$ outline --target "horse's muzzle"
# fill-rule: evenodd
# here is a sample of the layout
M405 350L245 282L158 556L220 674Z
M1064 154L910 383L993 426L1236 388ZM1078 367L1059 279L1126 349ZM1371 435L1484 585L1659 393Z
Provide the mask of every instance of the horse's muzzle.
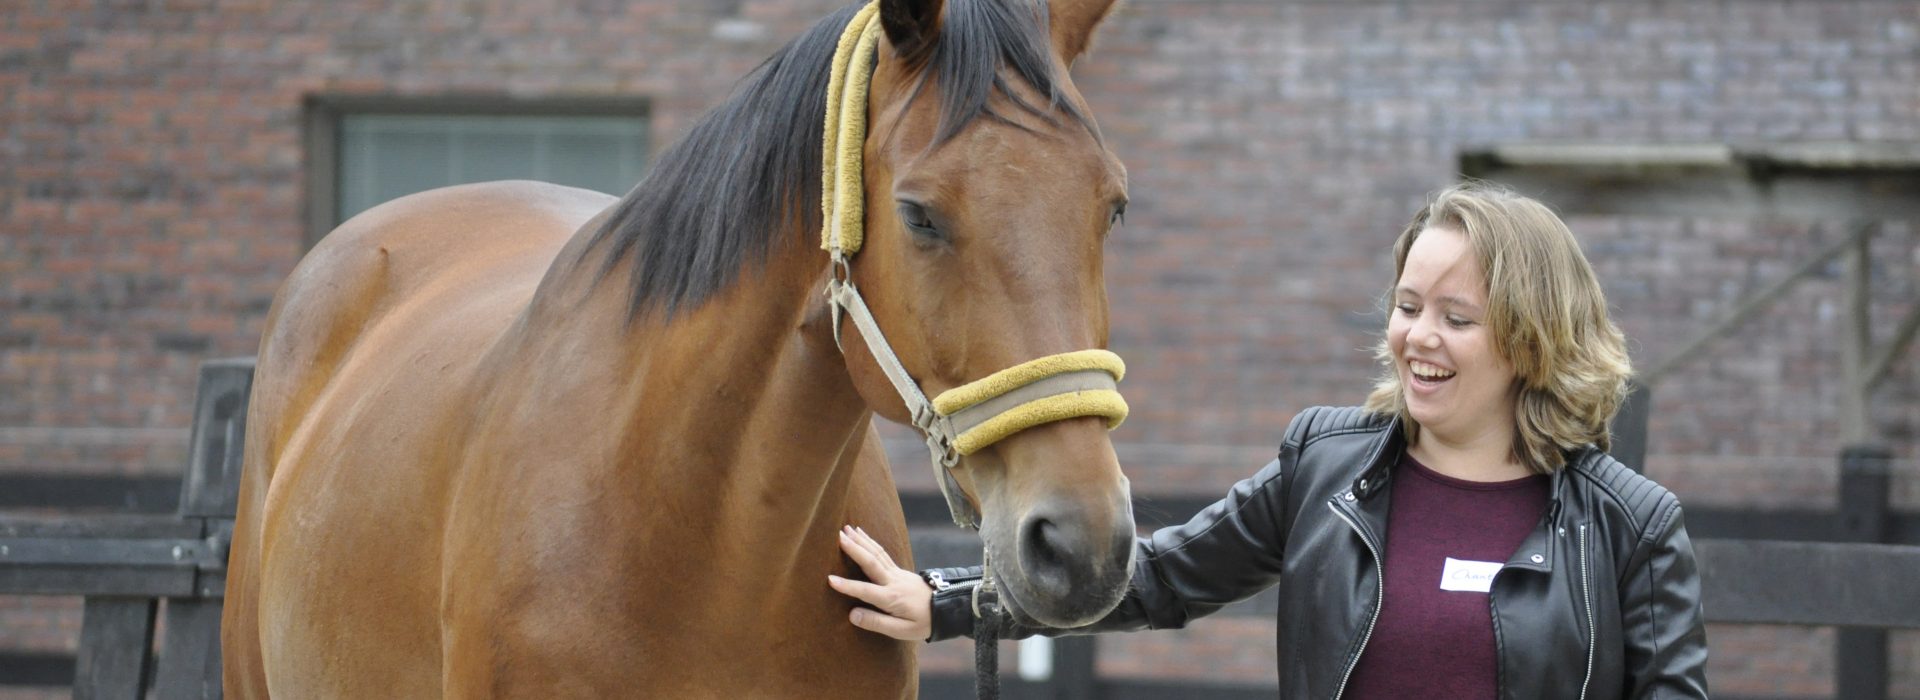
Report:
M1012 602L1008 607L1039 623L1054 627L1075 627L1096 621L1117 605L1125 592L1130 577L1134 548L1134 527L1129 506L1113 509L1107 517L1096 516L1064 503L1046 503L1031 510L1017 525L1011 554L1018 566L1008 567L1002 562L999 573L1004 596Z

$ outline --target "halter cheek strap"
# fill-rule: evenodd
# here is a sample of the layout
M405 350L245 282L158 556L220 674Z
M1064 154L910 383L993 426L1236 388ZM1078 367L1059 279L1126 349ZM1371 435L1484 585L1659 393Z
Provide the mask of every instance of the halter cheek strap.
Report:
M1109 429L1120 426L1129 410L1116 388L1126 369L1118 355L1099 348L1046 356L1016 365L928 399L893 351L851 278L851 258L861 249L864 221L863 151L866 135L867 95L879 34L877 3L869 3L856 14L842 34L830 74L823 141L823 248L830 253L834 271L825 290L832 310L835 341L840 344L842 317L851 317L874 358L906 404L912 424L924 434L941 489L957 526L977 530L981 519L978 510L966 500L951 471L961 459L1022 430L1066 419L1089 416L1106 418Z

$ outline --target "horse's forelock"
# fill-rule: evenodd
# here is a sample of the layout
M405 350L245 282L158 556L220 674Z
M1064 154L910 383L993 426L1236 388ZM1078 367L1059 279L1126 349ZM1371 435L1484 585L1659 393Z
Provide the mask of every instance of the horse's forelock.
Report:
M983 114L1010 124L1018 124L994 112L990 103L994 94L999 93L1018 108L1053 125L1060 113L1091 130L1090 120L1066 97L1062 77L1056 74L1048 30L1048 5L1034 0L957 0L948 2L939 42L931 49L921 78L938 83L941 102L941 114L934 145L946 142ZM1011 74L1045 98L1047 104L1035 104L1022 97L1006 80Z

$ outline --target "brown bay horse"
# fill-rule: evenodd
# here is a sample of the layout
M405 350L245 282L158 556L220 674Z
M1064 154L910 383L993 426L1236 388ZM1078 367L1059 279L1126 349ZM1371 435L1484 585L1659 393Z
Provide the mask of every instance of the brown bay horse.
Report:
M823 101L834 44L857 7L825 19L752 73L624 198L526 181L460 186L405 197L358 215L325 238L295 269L275 300L258 358L222 635L228 697L902 697L916 694L915 646L858 630L847 621L850 602L825 586L826 574L858 575L837 549L838 526L860 524L903 560L908 551L904 520L871 416L908 422L901 398L851 324L837 337L823 290L835 271L819 248ZM1104 145L1068 75L1112 0L884 0L867 111L864 172L865 245L850 270L903 366L930 396L1041 357L1104 346L1108 329L1101 245L1125 201L1125 172ZM1026 428L961 460L953 471L993 555L1003 601L1016 616L1059 626L1094 620L1117 603L1127 583L1133 529L1128 490L1101 419L1087 415Z

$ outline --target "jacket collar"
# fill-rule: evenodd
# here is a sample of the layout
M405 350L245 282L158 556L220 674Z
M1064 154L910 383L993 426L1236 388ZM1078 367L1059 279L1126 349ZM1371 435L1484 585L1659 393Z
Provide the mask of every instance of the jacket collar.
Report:
M1359 501L1366 502L1384 491L1396 464L1405 448L1405 439L1398 416L1387 419L1383 428L1368 447L1368 457L1364 467L1349 487Z
M1570 474L1576 468L1585 469L1587 464L1600 452L1596 447L1589 445L1570 452L1563 467L1550 474L1550 498L1548 508L1542 519L1542 524L1531 532L1506 566L1548 572L1552 572L1557 558L1555 554L1576 551L1561 541L1562 546L1553 546L1556 539L1572 540L1580 536L1578 529L1583 523L1570 522L1565 512L1565 503L1570 497L1570 489L1574 488ZM1541 557L1539 561L1534 560L1535 556Z
M1398 416L1386 420L1384 428L1369 447L1369 456L1365 467L1350 485L1349 491L1354 497L1350 509L1374 533L1385 533L1387 512L1390 499L1385 498L1396 465L1405 449L1405 436ZM1588 447L1569 455L1566 465L1550 474L1549 502L1540 524L1531 531L1505 566L1551 573L1554 568L1556 555L1562 548L1552 546L1556 537L1576 537L1576 533L1566 530L1561 517L1569 480L1567 474L1577 464L1589 458L1595 448Z
M1363 534L1375 542L1384 542L1390 498L1379 497L1385 493L1395 465L1404 449L1404 442L1398 417L1386 419L1385 426L1369 445L1365 465L1346 491L1333 497L1333 507L1344 509L1355 519L1354 525L1362 530Z

